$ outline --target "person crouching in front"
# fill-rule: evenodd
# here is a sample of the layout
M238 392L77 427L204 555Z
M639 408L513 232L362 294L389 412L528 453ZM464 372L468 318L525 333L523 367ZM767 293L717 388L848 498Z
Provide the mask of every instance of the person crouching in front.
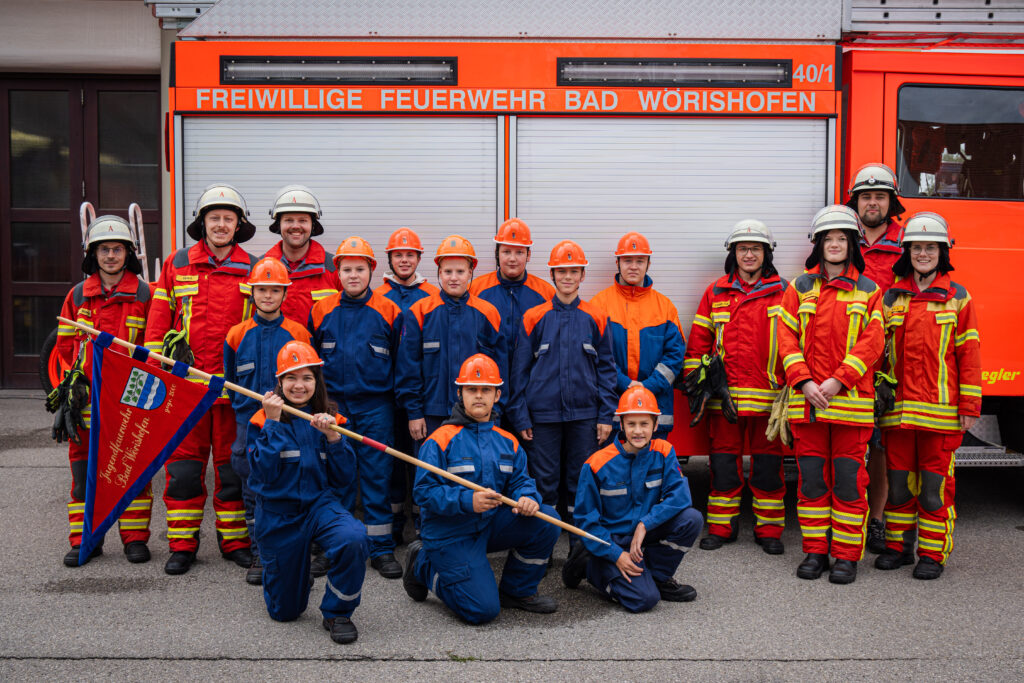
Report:
M476 354L465 360L456 379L460 399L449 418L421 444L419 459L487 488L475 492L424 469L418 469L414 487L414 502L421 507L421 539L410 543L403 580L406 592L417 602L425 601L430 590L460 618L472 624L483 624L497 617L502 606L538 613L553 613L558 607L554 599L536 594L559 535L559 528L534 516L539 511L557 518L554 508L540 504L536 484L527 472L526 456L515 437L496 426L491 412L501 393L502 380L496 363L485 354ZM486 553L509 551L500 582L497 586ZM516 507L504 507L501 501L502 494L517 501Z
M340 503L346 488L355 485L356 461L352 447L329 427L346 421L341 415L335 414L328 400L320 367L323 363L309 344L295 340L284 345L277 357L277 388L263 397L263 408L252 417L247 452L251 468L250 485L256 497L255 523L262 556L264 597L270 617L278 621L293 621L306 610L310 589L310 547L314 541L320 545L330 566L321 607L323 625L336 643L352 643L359 635L350 617L359 603L369 549L366 528ZM285 404L314 415L311 423L283 413Z

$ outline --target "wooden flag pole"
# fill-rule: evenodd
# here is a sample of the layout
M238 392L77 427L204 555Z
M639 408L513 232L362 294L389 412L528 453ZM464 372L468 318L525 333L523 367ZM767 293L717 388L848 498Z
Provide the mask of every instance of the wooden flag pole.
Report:
M338 425L330 425L331 429L349 438L365 444L472 490L482 492L489 489L463 478ZM538 511L534 516L569 532L605 545L610 545L607 541L554 517ZM228 389L262 402L263 396L237 384L225 381L224 386ZM90 335L97 335L101 332L94 328L63 317L57 316L60 322L83 331ZM283 411L308 421L312 420L312 415L284 404ZM208 381L214 376L187 365L189 375ZM112 342L133 352L137 345L115 337ZM150 350L149 355L160 362L173 365L175 361ZM513 507L518 505L517 501L501 495L501 503Z

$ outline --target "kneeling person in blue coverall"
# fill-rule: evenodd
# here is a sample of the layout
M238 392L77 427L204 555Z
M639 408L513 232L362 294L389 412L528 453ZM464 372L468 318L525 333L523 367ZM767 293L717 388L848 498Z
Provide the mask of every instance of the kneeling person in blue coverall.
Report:
M414 501L421 509L421 540L410 543L403 580L406 592L416 601L424 601L431 590L460 618L474 625L493 621L503 606L539 613L553 613L558 607L554 599L536 594L560 530L533 515L539 511L557 517L553 508L540 504L535 482L527 473L526 456L514 436L496 426L492 419L492 408L500 396L503 382L497 364L484 354L476 354L463 361L457 380L460 401L455 405L450 418L424 441L419 450L419 459L488 488L475 492L422 469L417 470L413 493ZM509 550L500 584L496 584L486 553ZM514 509L501 505L501 494L518 501Z
M366 529L340 502L347 488L355 485L356 463L353 448L329 427L346 421L330 409L321 369L322 362L312 347L298 340L285 343L277 358L277 388L264 396L262 409L251 418L247 452L251 468L250 486L256 496L255 523L262 556L264 597L269 615L277 621L292 621L305 611L310 591L310 549L312 541L319 543L329 564L325 591L321 606L323 625L336 643L355 642L359 634L350 617L359 603L369 549ZM282 413L285 404L313 414L312 423Z
M576 494L574 515L577 527L611 543L608 547L585 538L572 549L563 570L563 581L568 588L576 588L585 575L591 584L631 612L651 610L659 600L686 602L696 599L696 591L690 586L676 583L674 575L682 559L702 530L704 518L692 505L688 483L680 472L674 449L667 441L652 438L660 414L655 397L648 389L639 386L627 389L621 397L615 414L621 418L621 431L613 443L593 454L582 468Z

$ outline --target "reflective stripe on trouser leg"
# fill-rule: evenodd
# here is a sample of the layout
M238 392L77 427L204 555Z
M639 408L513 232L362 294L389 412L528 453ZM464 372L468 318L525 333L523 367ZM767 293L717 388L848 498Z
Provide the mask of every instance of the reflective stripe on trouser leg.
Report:
M797 501L797 510L802 536L802 549L804 553L825 554L829 552L828 534L831 526L831 467L826 466L829 436L828 425L823 423L793 423L792 428L799 475Z
M364 512L363 519L369 539L369 549L371 557L394 552L395 545L392 535L394 518L392 513L390 488L394 458L368 445L353 443L358 465L358 483L362 507ZM351 430L387 445L391 443L393 436L393 404L388 400L368 398L358 402L338 403L339 409L350 421L349 426Z
M902 551L906 543L913 547L917 532L917 496L920 490L916 461L915 442L915 430L893 429L885 429L882 436L887 462L888 494L884 510L886 548Z
M195 552L198 547L198 535L200 530L207 493L205 483L205 470L211 447L213 422L210 410L197 423L170 457L165 465L166 483L163 495L167 516L169 548L171 552L182 551Z
M325 618L350 617L360 602L369 548L365 527L344 508L336 497L323 495L307 515L307 526L310 530L311 537L322 549L329 564L324 595L319 608Z
M401 533L404 529L406 519L404 510L406 501L409 497L415 474L413 465L399 460L395 460L392 464L392 475L390 485L390 499L393 518L393 533ZM395 449L403 453L416 457L416 446L408 431L408 417L404 410L396 408L393 414L393 441Z
M686 552L692 547L703 526L703 518L699 511L690 506L657 527L648 531L643 544L644 560L655 581L666 581L673 577Z
M768 423L768 415L741 416L738 421L742 426L751 451L749 484L753 497L753 510L755 517L755 536L761 538L780 538L785 524L785 514L784 499L786 491L783 468L783 458L779 441L769 441L765 433Z
M72 480L68 503L69 541L71 546L80 545L84 520L84 514L85 484L87 473L88 443L88 433L86 432L81 444L69 443L69 460Z
M135 500L131 502L118 520L120 536L123 544L134 542L149 543L151 512L153 502L151 482L149 483Z
M708 426L711 443L711 452L709 456L710 483L707 511L707 519L709 534L728 538L733 532L733 525L738 519L744 482L742 467L743 438L739 423L732 424L725 420L720 411L708 411Z
M499 585L501 591L514 597L525 597L535 594L539 583L543 577L554 546L560 534L559 528L535 517L524 517L515 514L506 506L501 506L492 517L487 531L488 537L486 552L509 551ZM558 519L558 513L551 506L541 505L540 511Z
M928 557L944 565L953 549L953 533L957 516L954 504L955 491L954 452L959 445L961 434L957 433L949 435L921 431L917 436L917 444L920 490L917 499L918 529L918 555Z
M867 488L868 476L866 465L867 444L873 428L833 424L829 426L832 433L830 440L832 460L832 501L831 524L832 532L831 555L837 559L859 561L863 555L868 514Z
M216 514L216 526L218 539L221 551L227 553L250 546L242 496L242 481L231 465L232 446L237 434L234 412L230 405L214 405L209 413L213 416L212 431L212 456L215 478L215 487L213 503Z

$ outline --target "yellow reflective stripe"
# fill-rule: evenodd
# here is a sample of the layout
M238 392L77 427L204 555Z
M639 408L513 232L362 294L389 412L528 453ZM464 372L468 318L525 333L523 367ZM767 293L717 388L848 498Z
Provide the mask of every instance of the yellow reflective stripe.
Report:
M151 341L144 343L144 347L151 351L160 352L162 348L162 341Z
M876 321L882 324L884 323L883 318L882 312L877 310L872 312L865 327L865 328L872 322Z
M958 413L958 409L956 406L935 404L915 401L898 401L895 405L895 409L900 410L900 409L911 410L924 413L935 416L956 417Z
M149 528L149 518L142 519L132 518L122 518L118 521L120 529L128 530L145 529Z
M319 300L333 295L337 293L337 290L333 289L325 289L323 290L312 290L311 295L313 300Z
M833 509L830 517L835 521L848 524L861 525L864 521L864 516L840 512Z
M784 518L776 517L765 517L761 515L755 513L755 518L759 523L763 524L784 526Z
M125 511L151 510L152 506L152 500L150 499L148 500L140 501L138 500L134 501L127 507Z
M753 507L763 509L784 509L785 504L783 500L759 499L755 498L753 501Z
M919 536L918 540L918 544L920 548L932 550L939 552L943 552L945 545L945 539L935 539Z
M798 508L798 517L812 519L828 519L831 515L831 510L828 508L824 508L820 510L809 511L807 510Z
M944 311L936 312L935 317L937 324L944 325L955 324L957 321L957 311Z
M884 514L886 520L891 520L898 523L913 524L917 521L917 517L916 513L904 513L885 511Z
M198 283L193 285L175 285L173 288L173 293L175 298L183 298L189 296L197 295L199 291Z
M847 354L842 362L854 368L860 375L864 375L867 371L866 365L857 357L851 354Z
M764 398L770 400L774 400L778 393L778 390L770 389L765 389L742 387L729 387L730 394L734 397L749 398Z
M84 512L85 506L85 502L75 502L73 503L68 503L67 505L69 512Z
M167 510L167 520L182 520L197 519L201 520L203 517L203 509L181 509L177 510Z
M84 527L83 522L71 522L69 525L70 531L75 532L79 532L83 531Z
M805 526L801 525L801 532L804 537L826 537L829 527L819 527Z
M940 523L922 518L918 518L918 526L922 529L928 530L934 532L943 533L947 533L947 527L945 522Z
M976 385L959 384L959 393L964 396L978 397L982 397L982 387Z
M245 512L243 509L238 511L216 511L216 516L218 520L244 520Z
M854 302L852 303L848 303L846 309L847 315L862 315L862 316L867 314L867 304L860 302Z
M796 317L783 308L780 308L779 318L794 332L799 332L799 323Z
M797 313L801 315L806 314L816 314L816 301L804 301L800 303Z
M955 346L958 347L969 341L975 341L980 343L980 337L978 331L974 329L971 329L955 337Z
M833 540L838 540L847 542L853 544L860 544L863 538L861 534L851 534L833 528L832 533Z
M690 371L697 368L701 365L700 359L685 359L683 367L685 371Z
M167 534L167 539L179 539L190 538L201 529L198 527L191 527L183 528L180 527L176 528L169 528Z
M239 285L239 289L242 294L246 296L251 295L252 290L252 286L245 282L241 282Z
M946 361L946 355L952 334L953 330L953 325L942 325L938 355L938 398L940 403L949 403L948 372L948 367Z
M126 325L130 327L141 328L145 327L145 319L140 317L132 316L126 316Z
M235 539L244 538L248 536L247 530L243 528L237 531L232 531L225 529L219 530L221 537L225 539Z
M738 505L741 501L740 497L709 496L708 500L709 504L713 503L721 505Z
M713 329L713 326L711 318L698 314L696 314L694 318L694 324L695 324L710 330Z
M731 312L727 311L722 311L718 312L712 312L711 321L716 324L721 323L723 324L728 322L731 318Z
M162 288L156 288L153 294L153 298L159 300L171 302L171 298L168 294L166 290Z
M799 352L795 353L789 354L783 358L783 362L784 368L788 370L793 364L800 362L805 362L803 354Z

